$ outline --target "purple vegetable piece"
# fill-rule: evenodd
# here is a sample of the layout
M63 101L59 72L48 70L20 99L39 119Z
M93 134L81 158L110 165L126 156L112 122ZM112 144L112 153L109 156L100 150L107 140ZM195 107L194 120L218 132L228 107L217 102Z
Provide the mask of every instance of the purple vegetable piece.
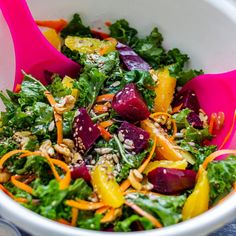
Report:
M73 138L77 151L83 152L89 149L94 143L100 135L100 131L97 126L98 125L94 124L87 112L85 108L81 108L79 109L79 113L75 118L73 124Z
M116 47L117 50L119 51L120 57L122 60L124 64L128 70L142 70L147 71L151 69L151 68L147 62L146 62L139 56L129 47L128 46L121 43L118 43Z
M188 108L193 111L197 114L199 114L199 111L200 107L198 99L194 91L190 89L188 89L178 94L177 95L173 103L172 102L172 107L176 107L180 105L181 104L183 104L181 108L181 109Z
M191 124L194 128L198 129L202 129L203 127L203 122L200 120L199 115L194 112L190 112L188 116L187 115L187 119L190 125Z
M82 165L76 165L71 168L71 175L72 179L83 178L86 182L90 182L91 180L91 176L87 167L85 163L80 164Z
M159 193L168 194L177 194L189 189L193 188L195 184L196 174L196 172L192 170L186 170L170 168L166 168L158 167L148 173L148 181L154 185L154 189L153 190Z
M118 130L119 137L120 136L124 138L124 140L130 140L133 145L134 149L131 151L135 151L133 152L138 153L145 149L147 147L148 141L150 136L149 133L138 127L125 121L122 124Z
M133 122L143 120L149 117L150 113L147 106L144 101L141 95L138 91L135 84L131 83L129 84L128 84L120 91L114 96L112 103L112 108L123 118Z

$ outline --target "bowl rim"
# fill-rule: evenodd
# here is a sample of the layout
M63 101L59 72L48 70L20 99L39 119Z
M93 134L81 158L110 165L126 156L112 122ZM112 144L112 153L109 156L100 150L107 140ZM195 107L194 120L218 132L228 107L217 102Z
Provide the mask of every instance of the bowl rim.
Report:
M224 201L221 204L217 205L204 213L196 217L186 221L173 225L163 228L137 232L111 232L97 231L78 228L73 227L61 224L55 221L46 218L22 206L9 197L4 193L0 191L0 197L2 204L0 204L1 214L9 220L14 222L17 226L22 227L27 230L31 233L35 233L37 236L37 230L42 230L42 226L44 226L43 231L47 232L47 235L68 235L73 236L77 235L84 236L88 236L95 235L93 236L111 235L115 235L119 236L128 234L126 235L149 236L151 232L152 235L165 236L170 235L181 236L193 234L192 235L198 234L197 235L205 234L214 230L222 226L235 218L236 206L236 195L235 193L230 196Z

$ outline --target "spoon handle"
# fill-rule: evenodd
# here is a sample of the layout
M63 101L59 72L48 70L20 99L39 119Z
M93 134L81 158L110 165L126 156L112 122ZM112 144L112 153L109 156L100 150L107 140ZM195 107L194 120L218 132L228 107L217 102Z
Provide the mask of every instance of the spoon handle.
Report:
M45 44L41 43L46 40L38 28L33 18L25 0L0 0L0 7L2 11L4 17L9 27L14 44L15 50L15 55L25 55L22 57L27 58L30 54L32 59L32 54L36 53L45 49Z

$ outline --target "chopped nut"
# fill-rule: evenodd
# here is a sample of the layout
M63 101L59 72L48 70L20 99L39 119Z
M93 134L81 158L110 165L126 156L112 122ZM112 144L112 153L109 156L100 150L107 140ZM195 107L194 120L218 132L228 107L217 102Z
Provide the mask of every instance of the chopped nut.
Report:
M50 131L50 132L54 130L55 126L55 122L53 121L49 124L48 131Z
M134 176L140 181L143 179L143 175L136 169L134 169L133 172Z
M120 130L118 133L118 137L121 142L124 142L124 136Z
M106 154L110 153L113 149L111 148L95 148L94 150L99 154Z
M52 146L52 142L48 139L49 140L45 140L41 145L39 149L42 153L46 153L45 152L50 156L53 156L55 154L54 150Z
M75 147L74 142L73 140L69 139L63 139L62 143L64 144L71 150Z
M54 110L59 114L62 114L73 109L76 101L74 97L72 95L68 95L66 96L62 99L61 100L61 101L54 106Z
M131 171L130 169L129 177L128 175L128 179L130 182L131 186L137 190L141 190L142 186L142 185L139 181L135 176L132 169Z
M0 183L4 183L8 182L11 176L9 173L5 172L0 172Z
M64 144L56 144L54 147L57 152L61 154L65 157L70 157L71 153L71 152L68 147Z

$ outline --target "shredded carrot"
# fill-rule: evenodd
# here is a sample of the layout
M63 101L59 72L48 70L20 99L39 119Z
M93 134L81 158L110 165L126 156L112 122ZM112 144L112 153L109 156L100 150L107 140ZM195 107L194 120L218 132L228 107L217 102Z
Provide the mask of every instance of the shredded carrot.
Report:
M108 111L109 110L108 106L104 104L105 105L97 104L93 107L94 112L97 114L102 114Z
M3 165L5 162L6 161L11 157L16 154L22 153L26 153L24 154L28 153L28 154L32 152L25 150L14 150L12 151L11 151L7 153L3 156L2 157L0 160L0 168L3 168Z
M0 185L0 189L6 194L13 199L14 199L14 197L11 192L9 192L1 183Z
M67 164L57 159L53 159L51 158L52 163L55 164L61 168L66 172L65 177L62 179L60 179L60 184L59 182L60 187L59 187L61 190L66 189L69 185L71 181L71 175L70 170Z
M229 139L232 133L236 123L236 110L234 113L233 121L229 131L225 137L222 143L219 148L220 149L222 149Z
M19 203L28 203L28 200L25 198L15 198L13 199Z
M114 122L111 120L106 120L108 121L104 121L98 124L100 125L100 126L104 128L110 127Z
M153 216L147 212L145 211L135 204L131 202L127 201L125 201L125 204L130 207L140 215L146 218L157 228L161 228L162 226L162 224Z
M17 175L15 176L11 176L11 180L12 184L13 184L18 188L25 191L30 194L33 194L33 188L30 187L30 186L23 183L17 180L20 178L21 178L21 176L17 176Z
M38 26L46 27L54 29L58 32L59 32L67 26L68 22L63 19L60 19L56 20L47 20L41 21L43 20L37 20L35 21Z
M71 212L72 216L71 225L75 227L77 224L78 215L79 211L77 208L72 207Z
M181 104L173 108L171 114L173 114L178 113L181 109L183 105L182 102Z
M15 93L19 93L21 90L21 84L17 84L14 91Z
M115 209L114 208L110 208L106 214L101 220L101 223L107 223L113 221L115 218Z
M151 113L150 118L155 119L156 119L161 116L168 116L166 117L170 118L172 125L173 131L172 136L169 138L172 142L175 138L175 134L177 133L177 126L175 120L173 119L172 118L171 114L164 112L157 112L152 114Z
M82 200L68 200L64 203L69 206L74 207L81 210L95 210L100 208L104 206L104 203L100 202L95 202L97 203L91 202L90 202Z
M165 195L149 191L139 190L132 189L125 191L123 194L125 195L135 193L140 193L146 195L150 195L161 196L165 196Z
M97 125L97 126L101 133L101 137L102 136L104 140L108 142L112 137L112 135L104 128L100 125Z
M107 210L108 212L109 207L108 206L104 206L102 207L97 210L96 209L96 214L102 214L106 212Z
M71 225L71 223L66 220L62 218L59 219L55 221L57 222L65 225Z
M96 103L109 102L111 102L113 100L114 96L114 94L104 94L99 96L98 96L96 100Z
M139 172L142 173L152 158L153 155L155 151L157 142L157 138L155 136L154 141L152 148L148 157L147 158L138 169ZM126 191L129 187L130 186L130 182L127 178L125 181L124 180L120 186L120 188L122 192Z
M209 128L208 129L210 134L213 134L213 131L215 123L217 116L217 114L216 113L212 113L210 119L209 124Z
M62 143L63 139L63 127L62 116L56 112L54 108L56 104L56 102L54 98L50 92L49 91L45 91L44 94L48 100L48 101L53 108L54 110L54 116L57 129L57 143L60 144Z

